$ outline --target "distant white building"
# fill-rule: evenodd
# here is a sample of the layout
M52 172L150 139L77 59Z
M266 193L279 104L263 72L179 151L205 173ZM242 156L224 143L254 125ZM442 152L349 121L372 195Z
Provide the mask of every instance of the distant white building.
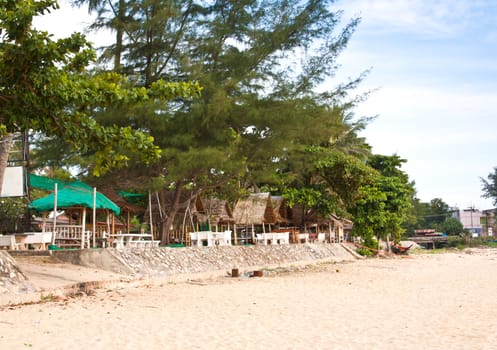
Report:
M455 208L452 213L452 216L458 220L463 224L464 229L468 230L472 235L474 237L479 237L483 235L483 224L485 220L486 215L479 210L474 208L461 209Z

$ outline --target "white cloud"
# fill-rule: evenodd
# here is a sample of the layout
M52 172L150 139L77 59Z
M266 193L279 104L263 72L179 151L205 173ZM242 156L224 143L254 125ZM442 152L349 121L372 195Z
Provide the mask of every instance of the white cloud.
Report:
M469 25L474 21L474 17L478 15L482 7L488 4L484 1L450 0L429 1L423 0L342 0L337 3L336 6L345 10L346 16L353 16L357 15L363 18L363 24L369 28L374 28L377 30L387 32L394 30L433 36L443 36L452 35L458 32L463 28Z
M494 116L497 109L497 92L489 91L481 93L455 87L444 87L407 86L400 82L395 86L390 86L380 90L357 109L358 115L379 115L378 119L372 122L362 134L373 147L373 153L389 155L396 154L408 161L403 168L416 183L419 198L426 201L436 198L441 198L451 205L465 206L471 204L484 209L492 207L490 200L481 198L481 184L480 177L485 177L496 166L495 155L497 121Z
M387 114L403 113L401 115L419 118L426 114L431 115L439 115L439 118L449 118L452 120L460 118L466 118L468 113L484 116L486 114L493 115L497 108L497 91L489 91L479 92L457 86L453 87L445 86L444 88L428 86L405 84L400 78L397 84L381 88L376 92L372 94L368 100L358 107L357 112L364 112L381 111Z
M59 39L68 37L75 32L80 32L85 34L90 42L94 43L97 46L103 46L112 41L110 34L105 31L99 31L99 33L89 33L87 30L88 26L92 23L93 17L88 14L88 10L86 6L83 6L79 8L72 6L68 0L59 0L60 9L52 11L51 13L40 16L34 18L33 23L34 27L40 30L44 30L53 35L54 39Z

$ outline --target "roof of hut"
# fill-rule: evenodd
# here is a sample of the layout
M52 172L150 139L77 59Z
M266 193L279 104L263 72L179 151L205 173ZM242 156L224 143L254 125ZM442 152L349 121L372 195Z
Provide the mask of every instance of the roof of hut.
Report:
M99 192L95 192L95 198L93 188L79 181L75 181L66 185L59 191L57 191L57 207L63 209L79 206L87 208L93 208L94 204L96 209L109 209L113 211L119 216L120 208L112 201L103 194ZM54 200L55 194L53 193L46 196L35 200L28 206L32 209L39 211L52 211L55 206Z
M140 214L144 212L145 208L132 204L126 201L117 191L110 187L103 187L105 188L100 188L100 192L101 192L107 197L121 208L121 211L125 211L136 214Z
M234 222L234 220L231 209L228 207L228 201L217 198L211 198L207 199L203 199L203 207L205 211L205 214L209 216L212 223L227 222Z
M258 225L266 223L275 223L280 222L281 218L274 209L270 193L266 192L262 193L257 193L251 194L247 197L238 200L233 211L233 218L237 224L246 225L250 225L254 224Z
M343 226L345 222L346 219L340 217L335 214L332 213L326 216L322 216L316 212L318 211L312 210L306 218L305 221L308 224L323 224L332 223L336 225ZM346 221L350 222L350 219Z
M327 216L320 215L315 208L312 208L305 210L301 204L295 204L291 209L291 216L290 221L297 226L306 224L307 225L317 224L320 225L330 223L334 223L342 226L347 224L351 225L352 221L342 218L337 215L332 213Z
M283 222L288 223L291 216L288 211L289 208L286 204L285 199L281 196L271 196L271 201L272 207L276 216L276 222L283 223Z

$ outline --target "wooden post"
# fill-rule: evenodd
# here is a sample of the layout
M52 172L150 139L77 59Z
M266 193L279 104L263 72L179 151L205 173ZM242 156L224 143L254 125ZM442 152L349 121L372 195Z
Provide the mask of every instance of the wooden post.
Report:
M82 224L81 241L81 249L84 249L85 233L86 235L85 229L86 231L86 208L84 207L81 209L83 210L82 215Z
M148 203L150 209L149 212L150 233L152 236L152 240L154 239L153 224L153 219L152 221L153 215L152 217L152 212L151 207L152 209L151 202L151 194L149 190Z
M93 190L93 208L92 206L93 213L92 222L93 220L92 233L92 246L95 247L96 245L96 187L94 187Z
M53 244L55 244L56 233L56 229L57 211L57 202L58 186L56 182L54 185L54 207L53 211L54 215L53 222L52 243Z
M43 233L46 232L46 220L48 215L47 212L43 212L42 215L42 231Z
M106 219L106 232L111 232L113 235L115 232L115 219L114 212L109 210L110 209L105 209Z
M130 212L128 209L127 214L127 222L126 224L127 228L127 232L125 232L129 234L130 232Z

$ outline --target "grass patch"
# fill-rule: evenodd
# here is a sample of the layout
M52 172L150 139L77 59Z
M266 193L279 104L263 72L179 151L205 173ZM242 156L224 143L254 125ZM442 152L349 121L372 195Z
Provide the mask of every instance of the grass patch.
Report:
M367 257L373 256L374 254L372 250L367 248L357 248L356 251L359 255Z
M48 293L50 294L44 295L42 294L40 297L40 302L44 303L56 301L57 299L52 293Z

